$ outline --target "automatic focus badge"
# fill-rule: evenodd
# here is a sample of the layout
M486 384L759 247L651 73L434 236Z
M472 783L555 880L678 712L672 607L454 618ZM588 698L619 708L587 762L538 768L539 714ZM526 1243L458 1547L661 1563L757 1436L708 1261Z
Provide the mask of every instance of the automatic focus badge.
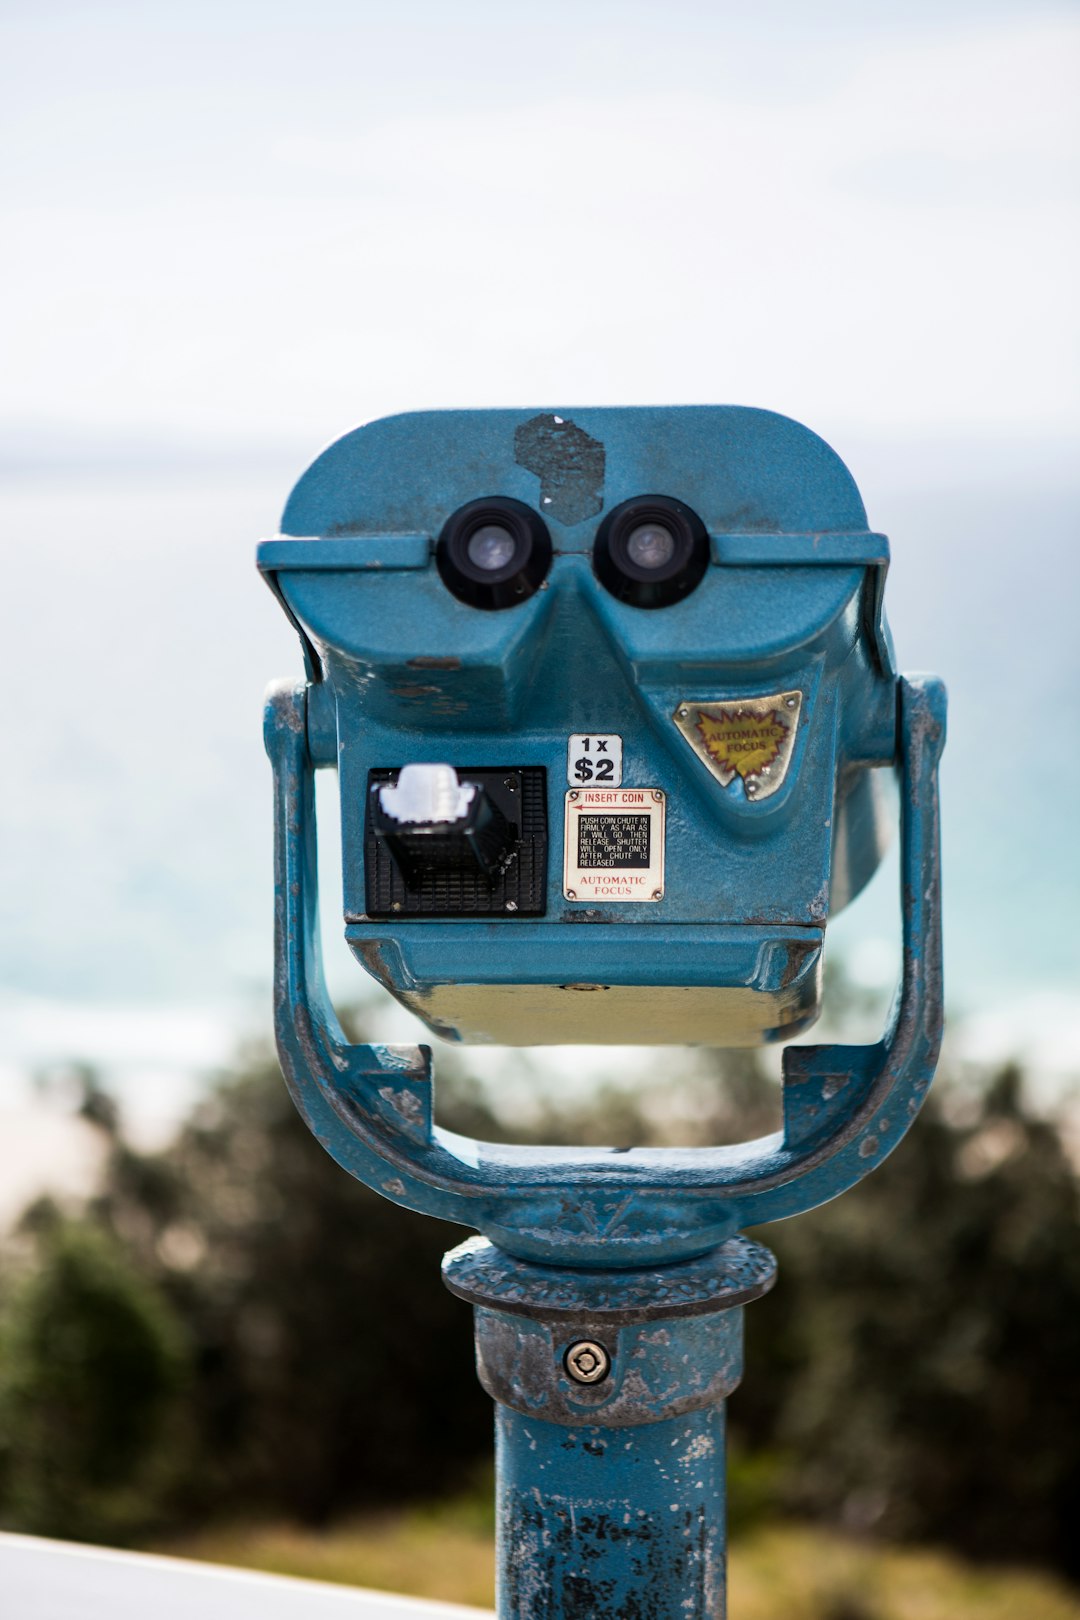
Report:
M739 777L748 798L758 801L775 793L784 781L792 755L802 702L802 692L795 690L764 697L700 701L682 700L672 716L681 734L713 775L727 788Z

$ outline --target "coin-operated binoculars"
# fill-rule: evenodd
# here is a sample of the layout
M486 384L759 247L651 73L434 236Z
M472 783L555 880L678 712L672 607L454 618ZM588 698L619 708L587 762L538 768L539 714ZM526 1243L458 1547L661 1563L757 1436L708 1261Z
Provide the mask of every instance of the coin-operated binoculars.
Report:
M266 733L276 790L276 1033L285 1076L306 1123L342 1167L395 1202L478 1229L445 1259L446 1286L475 1306L478 1374L497 1405L499 1615L506 1620L702 1620L722 1612L725 1581L724 1402L741 1377L742 1307L772 1286L774 1258L743 1229L809 1209L847 1189L882 1161L908 1129L933 1077L942 1015L937 780L946 705L939 682L897 676L882 604L888 542L868 529L858 489L838 457L809 430L770 412L726 407L421 413L375 422L335 442L301 478L258 564L302 639L308 678L270 689ZM340 779L345 937L361 963L437 1034L456 1041L762 1043L803 1031L819 1013L825 922L864 884L881 858L886 784L899 777L904 968L888 1033L874 1046L793 1046L784 1051L782 1131L748 1144L694 1150L526 1148L469 1141L434 1125L430 1049L348 1045L325 994L318 949L313 775L334 766Z

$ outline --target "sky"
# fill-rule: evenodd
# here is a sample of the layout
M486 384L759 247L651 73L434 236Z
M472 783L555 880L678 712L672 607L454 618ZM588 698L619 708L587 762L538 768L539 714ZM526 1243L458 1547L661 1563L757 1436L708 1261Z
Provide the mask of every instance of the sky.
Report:
M318 446L356 420L416 407L560 399L767 403L823 431L1057 439L1075 430L1077 82L1080 24L1075 5L606 3L331 5L9 3L1 103L7 128L5 370L0 419L18 425L15 442L79 440L92 453L140 444Z
M1074 916L1080 892L1072 806L1080 790L1075 619L1080 489L1076 458L1080 14L1074 4L637 3L286 4L191 0L183 6L7 0L0 42L0 120L9 161L0 188L5 248L0 306L0 539L8 602L0 665L9 697L6 755L13 786L0 805L0 1079L77 1049L103 1054L159 1096L265 1013L269 931L269 796L257 721L265 680L299 667L291 633L250 566L255 539L273 531L290 485L323 444L360 420L430 406L717 402L762 405L804 420L844 455L895 552L889 596L902 667L941 670L954 696L945 778L950 977L957 1007L988 1030L1000 1021L1080 1051ZM837 933L865 962L894 934L889 870Z

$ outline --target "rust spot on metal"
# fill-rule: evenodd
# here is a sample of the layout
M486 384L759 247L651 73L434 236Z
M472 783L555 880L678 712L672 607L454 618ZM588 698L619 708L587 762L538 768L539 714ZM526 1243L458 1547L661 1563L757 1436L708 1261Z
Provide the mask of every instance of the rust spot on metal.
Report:
M304 689L289 685L282 685L274 688L268 695L268 705L273 711L276 719L296 735L304 732L306 720L306 693Z
M294 1009L293 1020L296 1038L305 1062L307 1070L313 1077L328 1079L322 1059L323 1054L315 1034L308 1008L302 1004L297 1004Z
M828 887L826 884L816 897L812 899L808 907L808 916L815 922L822 922L827 920L829 912L829 902Z
M369 939L357 942L352 948L365 967L378 982L388 987L392 974L392 966L384 960L383 940ZM349 913L344 914L346 924L365 921L364 913Z
M407 667L420 670L432 670L455 671L462 667L461 658L453 657L422 656L407 660Z
M781 978L781 988L787 988L801 975L805 968L821 950L818 941L794 941L787 944L787 958Z
M379 1087L379 1095L387 1106L408 1126L414 1129L423 1121L425 1114L424 1106L416 1093L408 1089L400 1089L389 1086Z

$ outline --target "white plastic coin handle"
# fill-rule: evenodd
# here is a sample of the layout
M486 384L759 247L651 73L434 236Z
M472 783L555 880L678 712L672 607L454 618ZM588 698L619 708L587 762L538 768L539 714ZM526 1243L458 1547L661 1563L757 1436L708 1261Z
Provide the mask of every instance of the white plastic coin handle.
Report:
M382 785L379 790L380 805L385 814L399 823L418 825L454 822L466 815L477 790L475 784L461 784L453 767L447 764L416 763L406 765L400 770L397 782Z

